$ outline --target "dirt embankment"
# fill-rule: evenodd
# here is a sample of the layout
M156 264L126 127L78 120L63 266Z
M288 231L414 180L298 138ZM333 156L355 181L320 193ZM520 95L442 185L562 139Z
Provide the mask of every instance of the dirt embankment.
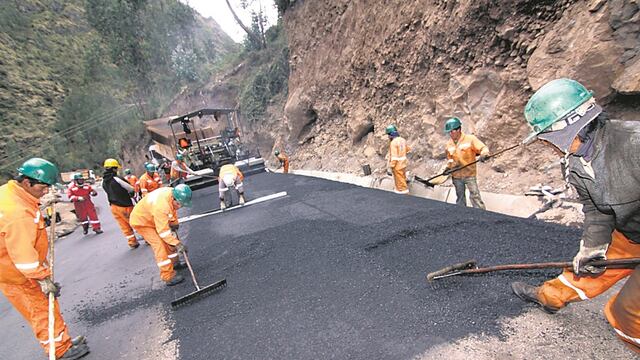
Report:
M300 1L285 15L290 51L289 95L284 108L284 124L276 124L275 144L290 150L293 166L322 170L358 172L366 162L379 172L384 170L388 141L384 135L384 127L391 122L396 124L413 149L410 170L421 175L434 174L444 158L443 124L451 115L463 118L465 132L475 133L494 151L521 141L528 131L521 112L534 91L547 81L560 77L570 77L585 83L613 114L640 119L637 95L640 91L640 36L638 3L631 0L589 1L543 1L537 0L487 1L388 1L372 6L365 0ZM525 149L515 150L481 166L480 186L485 190L518 193L539 182L556 186L562 182L556 155L538 144Z

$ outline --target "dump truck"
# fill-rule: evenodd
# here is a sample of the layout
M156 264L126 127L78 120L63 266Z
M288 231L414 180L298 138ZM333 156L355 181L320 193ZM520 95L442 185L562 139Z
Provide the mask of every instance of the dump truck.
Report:
M237 109L221 108L203 109L183 115L166 117L144 121L145 128L150 135L153 143L149 147L148 160L159 167L168 162L172 162L179 151L182 155L187 164L198 175L189 175L186 179L186 183L195 189L217 183L219 168L226 164L234 164L246 175L257 173L265 171L265 161L261 156L258 148L246 144L241 137L242 128L240 118L240 113Z

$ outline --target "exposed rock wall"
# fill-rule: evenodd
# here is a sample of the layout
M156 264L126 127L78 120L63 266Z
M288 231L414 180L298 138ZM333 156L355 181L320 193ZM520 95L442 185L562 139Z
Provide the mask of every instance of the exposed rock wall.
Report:
M588 86L602 103L617 102L616 109L628 116L640 113L637 101L621 101L621 97L640 93L640 15L638 2L631 0L558 1L544 0L460 0L379 1L355 0L297 1L286 14L285 21L290 51L289 95L284 106L284 122L277 124L274 143L292 153L292 166L335 171L360 172L362 164L369 164L378 171L384 171L388 143L383 128L390 123L396 124L413 149L410 170L423 175L435 173L444 156L443 123L453 115L463 119L465 131L477 134L491 149L498 150L521 140L529 132L521 113L528 98L545 82L558 77L572 77ZM504 155L481 167L480 187L493 190L518 192L534 183L560 179L555 155L539 144Z

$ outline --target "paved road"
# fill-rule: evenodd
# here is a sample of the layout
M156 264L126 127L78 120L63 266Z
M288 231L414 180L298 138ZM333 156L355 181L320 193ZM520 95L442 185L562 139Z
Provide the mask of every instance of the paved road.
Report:
M172 312L169 302L194 290L189 281L173 288L163 288L149 247L129 251L102 199L100 205L105 234L84 236L77 232L60 241L56 249L59 256L56 265L63 286L62 307L72 334L86 333L93 352L85 359L410 359L439 344L451 342L474 333L499 334L498 320L522 314L526 306L511 295L509 284L513 280L541 281L553 272L536 272L453 279L434 289L425 282L425 273L473 257L481 264L542 261L571 258L580 232L574 229L355 186L299 176L266 173L249 177L245 182L248 199L287 190L288 197L188 222L179 229L201 284L207 284L225 277L229 284L223 291ZM28 328L1 296L0 305L1 349L10 349L8 359L34 359L42 356ZM183 216L217 208L217 188L197 190L193 208L179 214Z

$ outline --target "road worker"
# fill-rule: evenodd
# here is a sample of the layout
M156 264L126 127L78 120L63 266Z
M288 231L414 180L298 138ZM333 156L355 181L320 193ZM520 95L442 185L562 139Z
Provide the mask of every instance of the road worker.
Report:
M170 182L172 186L180 184L184 184L186 176L190 174L195 174L193 170L188 167L184 160L184 156L180 153L176 153L176 159L171 163L170 176Z
M119 177L117 173L120 165L116 159L110 158L105 160L103 166L105 170L103 177L103 188L107 196L110 206L111 212L127 240L128 244L131 249L137 248L139 244L135 236L134 231L129 222L130 215L133 210L134 204L132 198L134 196L135 188L129 184L126 180Z
M139 181L141 196L144 197L151 192L161 187L162 185L162 181L160 176L155 165L148 162L145 166L146 172L140 177Z
M141 197L140 192L140 184L138 178L132 173L131 169L126 168L128 169L124 169L124 178L134 189L134 195L132 198L134 202L134 203L140 200Z
M464 166L476 161L476 156L479 156L479 161L483 162L487 160L489 155L489 148L475 136L470 134L466 134L462 132L462 124L459 118L455 117L448 120L445 124L445 133L449 133L450 139L446 145L447 165L446 174L451 174L453 184L455 188L457 198L456 203L459 205L466 206L466 194L465 189L469 190L472 207L485 209L485 205L481 198L476 178L477 172L477 168L475 164L466 167L466 168L455 171L453 169Z
M18 175L0 188L0 290L17 311L25 318L45 352L49 352L48 315L48 305L49 292L59 296L60 285L53 282L47 261L48 247L48 240L43 217L39 209L39 201L47 192L50 186L55 184L59 173L57 167L49 161L38 158L33 158L26 161L18 170ZM57 300L54 305L54 329L55 355L57 359L77 359L90 352L83 335L71 340Z
M74 174L72 182L67 186L67 195L70 201L73 202L77 218L83 229L83 234L87 235L90 224L95 233L99 234L103 233L99 219L94 205L90 197L98 196L95 190L90 184L86 183L81 173Z
M186 246L179 241L173 232L178 230L177 209L184 206L191 207L192 191L187 184L179 184L175 188L164 187L151 192L136 204L130 216L130 224L152 247L157 264L160 270L160 276L167 286L172 286L181 282L185 279L175 272L174 268L180 268L178 254L186 251Z
M536 287L520 282L513 283L512 288L516 295L524 300L537 304L550 313L554 313L570 303L589 299L603 293L619 281L629 277L619 292L610 299L605 307L605 316L619 337L635 351L640 352L640 266L633 269L619 269L595 267L587 263L592 260L640 257L640 165L640 121L610 120L608 116L596 102L591 92L578 82L568 79L557 79L546 84L533 95L525 107L525 118L533 129L525 143L538 139L551 146L565 158L565 176L578 193L585 217L579 249L573 260L573 272L566 268L560 276Z
M239 204L244 206L245 202L243 184L244 177L242 173L235 165L231 164L227 164L222 166L219 171L219 177L218 179L219 187L220 209L223 210L226 208L225 199L225 195L228 190L233 187L238 191L239 197Z
M289 159L287 155L283 152L282 153L278 150L274 150L274 154L279 161L279 165L277 169L281 167L283 168L283 173L285 173L285 174L289 172Z
M408 163L407 154L411 149L407 144L405 139L400 136L395 125L391 124L386 127L385 132L389 137L390 143L389 157L387 166L389 175L393 175L395 185L393 190L397 193L402 194L408 194L409 192L406 179L406 170Z

